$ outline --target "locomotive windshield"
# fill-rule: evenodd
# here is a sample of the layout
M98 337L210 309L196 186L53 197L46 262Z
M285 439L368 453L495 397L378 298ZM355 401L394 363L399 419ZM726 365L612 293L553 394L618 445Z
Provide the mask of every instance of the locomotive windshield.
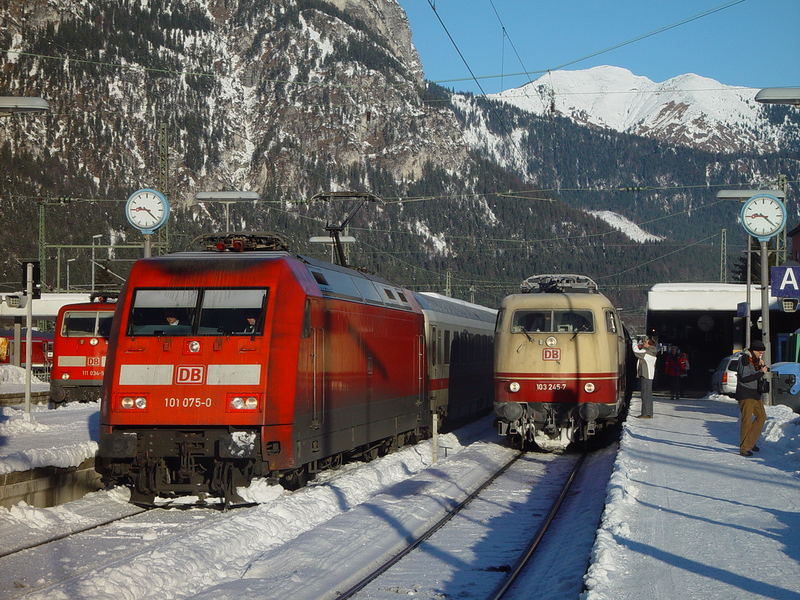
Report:
M548 333L564 332L569 333L594 331L594 323L592 311L586 310L537 309L539 310L519 310L514 313L512 323L512 333L533 333L537 332Z
M262 335L267 295L267 288L227 289L203 289L136 289L129 320L128 336L167 336Z
M98 312L86 311L65 312L61 334L64 337L97 337L108 338L111 327L111 322L113 318L113 312L107 311Z

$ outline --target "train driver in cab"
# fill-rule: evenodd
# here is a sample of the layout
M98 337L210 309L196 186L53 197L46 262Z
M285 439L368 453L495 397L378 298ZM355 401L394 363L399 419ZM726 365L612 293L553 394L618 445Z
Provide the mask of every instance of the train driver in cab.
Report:
M257 319L255 315L249 314L245 317L246 325L243 332L247 334L251 334L256 332L256 323Z

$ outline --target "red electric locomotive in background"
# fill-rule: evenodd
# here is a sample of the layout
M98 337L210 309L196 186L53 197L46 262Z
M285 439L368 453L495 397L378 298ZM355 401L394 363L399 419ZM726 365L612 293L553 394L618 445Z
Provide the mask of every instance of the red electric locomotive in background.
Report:
M53 348L53 364L51 373L50 392L51 401L56 405L69 401L95 401L100 399L108 348L108 341L116 303L102 301L67 305L59 310L56 321Z
M280 250L241 251L249 246L286 248L266 238L230 235L209 246L221 252L188 252L140 260L134 265L120 298L117 319L111 336L101 412L100 447L96 463L106 482L130 484L136 501L147 503L155 497L184 494L224 496L227 502L237 501L236 487L247 485L254 476L269 476L296 488L307 476L353 456L371 459L411 440L429 435L432 420L427 381L423 310L412 292L372 275ZM457 331L491 338L495 313L485 309L486 314L464 320ZM491 382L471 393L482 394L483 409L491 406ZM492 353L484 352L490 366Z

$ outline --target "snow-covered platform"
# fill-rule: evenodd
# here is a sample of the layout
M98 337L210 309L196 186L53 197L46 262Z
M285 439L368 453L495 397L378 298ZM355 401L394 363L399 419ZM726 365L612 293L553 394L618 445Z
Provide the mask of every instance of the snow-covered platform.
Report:
M10 507L21 501L40 507L52 506L76 499L100 487L99 477L94 471L94 460L99 432L99 402L83 404L71 404L56 410L48 409L47 405L33 405L29 416L21 405L0 407L0 506Z
M748 458L738 454L738 404L726 396L713 395L705 398L674 401L656 397L653 420L637 419L639 401L635 397L607 494L605 511L585 583L588 589L584 600L603 600L697 598L725 600L738 599L800 599L800 462L800 418L785 406L767 407L768 420L759 445L760 451Z

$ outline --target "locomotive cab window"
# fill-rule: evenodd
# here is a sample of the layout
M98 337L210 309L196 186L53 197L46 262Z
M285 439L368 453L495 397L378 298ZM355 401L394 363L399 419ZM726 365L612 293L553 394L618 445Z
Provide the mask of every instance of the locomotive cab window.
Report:
M594 326L593 313L588 310L522 310L514 312L511 333L533 333L537 332L548 333L570 333L593 332Z
M197 335L262 335L264 324L264 310L267 294L267 289L236 289L214 290L203 290Z
M149 336L158 335L162 336L191 335L191 325L195 315L199 291L195 290L163 289L139 289L135 291L128 327L128 336Z
M533 332L552 332L552 311L546 311L516 311L513 316L512 327L512 333Z
M176 336L259 335L263 334L267 290L263 288L252 289L150 290L136 289L128 327L128 336Z
M76 311L74 312L67 312L64 317L61 334L64 337L102 337L107 338L109 334L111 321L113 317L113 313L109 312L102 312Z

